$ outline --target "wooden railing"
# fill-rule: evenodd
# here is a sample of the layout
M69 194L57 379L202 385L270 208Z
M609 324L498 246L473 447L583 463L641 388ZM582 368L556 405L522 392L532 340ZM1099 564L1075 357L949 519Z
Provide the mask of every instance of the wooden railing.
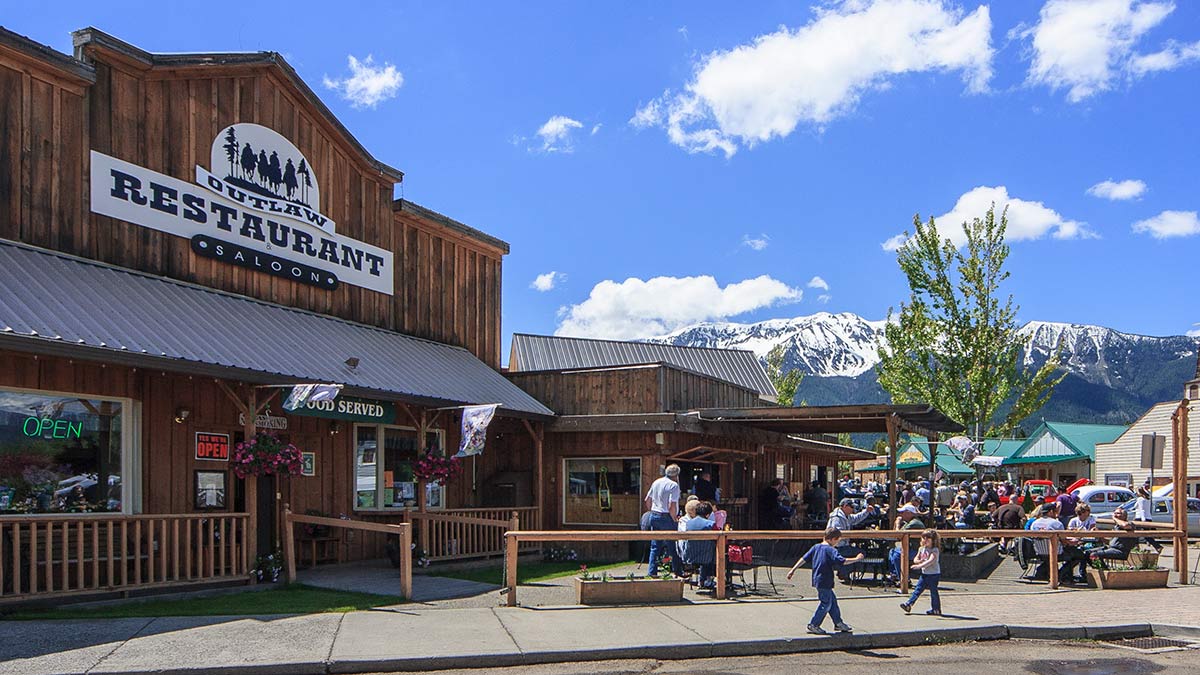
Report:
M400 595L406 599L412 598L412 541L412 523L392 524L355 520L302 515L294 514L290 509L290 505L284 504L284 564L287 583L294 583L296 579L296 542L295 523L361 531L382 533L398 537Z
M248 516L244 513L205 514L34 516L0 517L0 602L22 601L38 597L95 592L119 591L248 577L250 563L244 541Z
M504 532L511 530L536 530L541 528L540 512L537 507L452 509L434 511L410 511L407 515L418 528L418 541L427 558L433 561L502 555L505 551ZM535 550L540 547L537 542L524 542L521 546L521 551Z
M822 541L824 532L813 530L719 531L687 531L665 530L658 531L506 531L505 576L505 590L508 606L516 606L518 578L518 547L522 542L696 540L712 540L716 542L715 571L715 598L727 598L726 561L724 553L730 540L772 541L787 540ZM1138 522L1138 530L1115 532L1052 530L939 530L939 534L945 539L985 539L1016 538L1049 539L1053 544L1047 547L1050 588L1058 588L1059 545L1064 538L1079 539L1116 536L1131 538L1144 537L1173 538L1177 550L1187 546L1187 533L1175 530L1161 524ZM913 539L920 538L921 530L856 530L843 533L842 541L873 540L899 541L901 548L901 591L908 592L910 582L910 552ZM1181 558L1176 555L1176 566L1180 585L1187 583L1187 568L1179 564Z

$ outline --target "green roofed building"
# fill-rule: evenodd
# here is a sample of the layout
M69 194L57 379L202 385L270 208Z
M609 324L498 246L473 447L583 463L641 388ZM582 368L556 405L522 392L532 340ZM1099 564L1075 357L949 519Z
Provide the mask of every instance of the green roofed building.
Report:
M1043 422L1004 463L1005 468L1011 466L1022 481L1033 479L1049 479L1060 485L1072 483L1079 478L1092 478L1092 467L1095 461L1095 448L1097 444L1112 443L1128 428L1124 425L1105 425L1047 422Z
M898 450L899 463L897 467L898 476L906 481L927 478L929 471L929 460L926 442L905 442ZM951 480L961 480L970 478L976 475L976 468L965 464L944 445L939 445L936 460L938 468ZM982 455L989 456L1010 457L1024 444L1025 440L995 439L985 439ZM874 477L878 480L885 480L888 467L885 457L881 457L882 462L863 462L864 466L856 467L855 471L861 475L878 474ZM997 475L996 469L989 467L979 467L983 474Z

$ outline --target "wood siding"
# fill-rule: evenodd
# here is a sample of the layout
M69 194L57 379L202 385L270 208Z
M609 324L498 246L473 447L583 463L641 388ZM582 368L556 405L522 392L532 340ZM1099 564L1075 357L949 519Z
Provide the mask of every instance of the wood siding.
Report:
M691 409L715 407L750 407L762 404L757 392L737 385L667 365L638 366L571 371L534 371L505 373L511 381L560 415L625 414L686 411Z
M315 109L275 65L139 68L102 50L90 50L97 78L91 85L23 52L0 47L0 238L5 238L464 347L495 368L500 364L501 249L430 220L394 209L392 180L374 170L324 115ZM339 233L394 252L395 290L392 296L346 284L329 291L194 255L186 239L89 212L89 153L92 149L189 182L194 181L196 165L207 166L214 137L228 124L249 121L272 128L290 140L308 158L322 193L321 210L338 224Z
M1142 436L1156 432L1166 439L1163 468L1155 471L1156 483L1165 480L1170 483L1172 474L1171 469L1173 458L1172 422L1171 417L1178 408L1178 400L1156 404L1131 425L1115 442L1095 445L1095 461L1092 478L1096 484L1104 485L1106 474L1131 474L1133 481L1130 487L1135 488L1142 485L1149 476L1149 470L1141 468L1141 450ZM1200 482L1200 452L1191 451L1188 458L1188 483ZM1191 412L1188 422L1188 435L1194 444L1200 437L1200 414ZM1188 494L1196 494L1194 487Z

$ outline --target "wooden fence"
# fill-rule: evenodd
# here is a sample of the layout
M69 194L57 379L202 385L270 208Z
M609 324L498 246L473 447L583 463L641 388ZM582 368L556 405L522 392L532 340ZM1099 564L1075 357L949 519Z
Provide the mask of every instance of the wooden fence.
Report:
M436 511L409 511L406 516L418 527L418 541L427 558L432 561L497 556L505 553L505 532L511 530L537 530L541 528L540 512L537 507L452 509ZM538 542L524 542L521 546L521 551L536 550L539 546Z
M0 517L0 602L17 601L79 593L119 591L246 578L251 566L244 542L248 516L244 513L201 514L34 516Z
M292 514L290 505L284 504L284 560L287 583L294 583L296 579L296 539L294 525L298 523L335 528L382 533L397 536L400 565L399 576L401 596L406 599L412 598L412 551L412 523L391 524L336 518Z
M821 541L824 532L812 530L721 531L510 531L506 533L505 579L507 606L517 606L518 552L521 542L696 540L715 540L718 554L715 558L716 599L727 598L726 559L725 553L729 540L752 540L759 541L800 540ZM1059 545L1064 538L1094 538L1105 536L1173 538L1176 552L1187 546L1187 533L1175 530L1169 525L1137 522L1138 530L1123 532L1075 531L1061 530L1038 531L1024 530L940 530L939 534L946 539L984 539L1017 538L1050 539L1053 544L1047 547L1050 588L1058 588ZM856 530L843 533L843 540L884 540L901 543L901 590L907 592L910 584L910 552L912 540L920 537L921 530ZM1186 558L1176 554L1176 567L1180 584L1187 584Z

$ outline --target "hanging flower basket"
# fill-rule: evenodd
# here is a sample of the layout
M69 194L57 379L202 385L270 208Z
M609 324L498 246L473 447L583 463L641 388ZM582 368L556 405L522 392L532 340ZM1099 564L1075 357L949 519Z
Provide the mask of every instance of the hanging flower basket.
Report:
M286 475L299 475L302 470L302 459L300 450L290 443L285 443L272 433L260 432L254 438L237 444L230 462L233 471L237 477L242 478L249 476L264 476L277 474Z
M430 454L426 454L423 458L416 461L413 466L413 473L418 480L431 484L444 485L460 476L463 470L461 461L454 457L441 457Z

